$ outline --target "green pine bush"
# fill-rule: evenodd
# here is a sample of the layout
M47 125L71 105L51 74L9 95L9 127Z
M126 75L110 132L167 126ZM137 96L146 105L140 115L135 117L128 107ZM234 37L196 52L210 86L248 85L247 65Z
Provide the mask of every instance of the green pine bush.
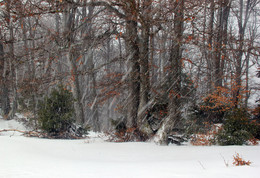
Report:
M43 131L48 133L49 134L58 134L64 132L68 132L70 128L74 122L73 117L74 111L73 104L74 100L72 94L61 85L56 89L53 89L49 97L45 97L43 101L40 105L38 112L38 116L39 126L42 130Z
M257 125L249 120L249 116L246 110L241 108L237 109L234 109L230 114L229 113L223 125L223 127L218 133L216 136L216 140L218 144L223 145L239 145L246 144L246 142L250 139L255 137L257 130Z

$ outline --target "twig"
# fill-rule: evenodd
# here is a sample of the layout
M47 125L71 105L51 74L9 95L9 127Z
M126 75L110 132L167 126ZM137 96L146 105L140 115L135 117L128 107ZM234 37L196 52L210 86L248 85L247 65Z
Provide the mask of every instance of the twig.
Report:
M204 170L206 170L202 163L199 161L198 161L201 166Z
M226 166L227 168L229 165L227 161L226 161L222 154L220 154L224 161L224 163Z

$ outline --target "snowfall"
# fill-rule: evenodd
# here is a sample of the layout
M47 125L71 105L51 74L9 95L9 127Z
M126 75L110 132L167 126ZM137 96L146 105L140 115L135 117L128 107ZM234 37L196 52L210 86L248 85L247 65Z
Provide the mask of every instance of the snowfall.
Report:
M88 138L79 140L67 140L49 139L25 137L21 133L11 131L7 132L0 132L0 178L98 178L194 178L240 178L260 178L260 146L193 146L189 144L185 144L181 146L169 145L171 146L159 146L152 142L142 143L135 142L125 143L117 143L107 142L103 134L91 133ZM0 118L0 130L5 129L12 129L27 130L24 126L15 120L6 121ZM244 160L253 162L250 166L233 166L233 157L237 152Z

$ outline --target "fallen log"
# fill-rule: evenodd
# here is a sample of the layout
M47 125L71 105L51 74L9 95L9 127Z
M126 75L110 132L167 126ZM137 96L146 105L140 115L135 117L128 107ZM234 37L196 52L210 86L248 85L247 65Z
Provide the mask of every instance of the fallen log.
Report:
M25 133L27 131L23 131L16 129L2 129L4 130L0 130L0 132L5 132L14 131L22 133Z
M0 132L18 132L23 133L24 136L31 137L41 137L41 133L40 132L32 131L24 131L16 129L2 129L4 130L0 130Z
M34 131L24 131L16 129L2 129L4 130L0 130L0 134L2 132L9 132L13 131L14 132L18 132L22 133L25 137L36 137L40 138L57 139L83 139L87 137L80 137L70 134L67 135L63 133L64 134L53 135L45 133Z

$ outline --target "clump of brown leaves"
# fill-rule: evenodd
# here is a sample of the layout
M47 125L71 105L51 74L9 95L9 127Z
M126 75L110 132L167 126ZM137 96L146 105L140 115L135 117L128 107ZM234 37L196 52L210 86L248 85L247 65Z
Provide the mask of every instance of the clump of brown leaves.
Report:
M212 144L212 135L211 133L207 133L205 134L196 134L191 137L191 144L195 146L211 146Z
M129 128L125 130L121 130L111 134L108 134L109 138L107 141L114 142L129 142L133 141L140 142L145 141L149 138L148 137L136 128Z
M248 165L248 166L252 164L250 163L252 162L243 160L241 156L237 153L235 153L237 154L233 156L234 160L233 165L237 166Z
M215 137L218 132L218 131L222 129L222 127L217 124L211 125L210 124L210 123L205 122L204 124L206 129L209 130L205 133L198 133L191 136L191 144L195 146L211 146L215 141Z
M247 142L247 144L250 145L254 146L259 144L259 139L253 138L249 139Z

